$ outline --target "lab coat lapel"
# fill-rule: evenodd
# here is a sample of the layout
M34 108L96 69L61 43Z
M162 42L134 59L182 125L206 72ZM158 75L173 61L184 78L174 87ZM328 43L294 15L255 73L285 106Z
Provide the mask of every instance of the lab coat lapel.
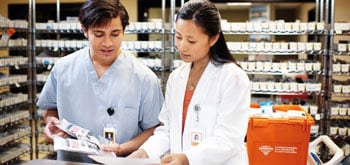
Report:
M181 72L180 77L180 83L178 83L179 87L179 89L178 87L180 97L177 98L181 99L177 101L181 104L180 105L181 109L178 122L179 121L178 125L180 126L180 130L181 130L182 122L182 112L183 112L182 110L184 99L186 88L187 83L189 74L190 72L191 67L191 63L187 64L186 68Z
M174 83L171 90L173 90L174 96L170 102L171 102L171 107L175 107L174 111L170 112L175 119L171 129L175 132L174 136L170 137L174 140L171 142L173 147L171 150L172 153L182 152L182 145L178 145L183 143L182 142L182 137L183 136L178 136L179 133L181 135L182 125L183 104L186 87L187 82L191 66L191 63L187 63L185 67L179 72L179 75L173 83Z
M191 107L195 105L195 104L202 103L204 98L206 97L209 90L208 90L211 86L212 81L216 80L215 79L216 74L215 73L216 67L211 63L213 62L209 62L198 83L195 91L190 104Z
M190 144L189 139L190 141L190 135L188 134L192 126L191 125L192 121L190 120L194 119L193 115L195 115L194 111L193 110L195 105L199 103L199 105L204 103L206 97L208 97L208 90L211 86L215 80L216 74L215 75L216 71L217 68L210 62L209 62L198 83L190 103L188 109L184 131L183 138L183 150L186 150L190 148Z

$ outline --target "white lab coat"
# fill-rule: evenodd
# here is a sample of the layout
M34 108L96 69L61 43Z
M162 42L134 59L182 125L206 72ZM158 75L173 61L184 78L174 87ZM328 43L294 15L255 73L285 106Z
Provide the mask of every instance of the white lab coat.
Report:
M185 153L191 165L214 164L226 164L233 165L237 164L241 165L248 164L247 151L244 142L248 124L248 112L250 104L250 82L246 74L243 70L233 63L216 66L211 62L209 62L195 90L188 108L187 116L184 131L182 137L182 114L185 90L191 65L190 63L184 65L172 72L168 79L164 104L161 112L159 118L163 125L158 127L150 138L141 146L147 153L150 158L158 158L167 153ZM190 136L190 131L197 128L204 130L204 134L202 142L195 147L191 147ZM196 121L197 117L197 113L194 109L195 105L200 106L199 119L198 125Z

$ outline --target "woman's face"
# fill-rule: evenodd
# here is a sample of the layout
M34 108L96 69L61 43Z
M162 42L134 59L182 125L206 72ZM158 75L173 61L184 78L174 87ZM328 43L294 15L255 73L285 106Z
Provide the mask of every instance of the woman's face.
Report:
M113 63L113 61L117 58L121 51L121 47L122 41L124 34L123 28L120 17L116 17L116 18L111 19L111 22L105 26L99 27L89 27L88 30L87 30L83 28L84 36L88 39L90 48L90 52L93 59L101 62L108 63Z
M179 52L179 54L182 60L186 62L192 62L209 61L210 58L209 53L210 47L214 45L217 40L218 39L214 39L214 37L210 38L207 34L204 33L203 29L195 24L192 20L188 20L178 19L176 22L176 46Z

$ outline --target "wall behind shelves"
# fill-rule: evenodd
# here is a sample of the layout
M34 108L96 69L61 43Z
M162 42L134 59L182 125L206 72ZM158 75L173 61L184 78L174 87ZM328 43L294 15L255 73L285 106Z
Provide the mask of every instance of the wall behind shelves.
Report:
M350 21L350 19L349 14L350 14L348 6L350 5L350 1L348 0L337 0L333 1L335 2L335 20L338 21Z
M337 22L343 22L345 21L350 22L350 19L349 14L350 14L348 6L350 6L350 1L348 0L335 0L334 3L335 1L334 21ZM350 36L337 36L335 37L334 38L334 43L338 43L339 40L350 40Z
M128 11L129 12L130 22L135 22L137 19L137 9L135 9L135 6L137 6L137 0L121 0L123 4L124 4ZM0 14L3 16L8 18L8 5L11 4L27 4L30 2L27 0L1 0L0 10ZM57 0L36 0L36 4L56 4ZM86 1L87 0L60 0L61 3L82 3ZM125 40L135 40L137 39L137 35L126 35L125 38ZM62 20L66 18L61 18ZM1 50L0 52L1 54Z
M8 4L27 4L30 2L27 0L1 0L0 10L0 14L6 17L8 16L8 12L7 8ZM137 10L135 10L135 6L137 6L137 0L122 0L122 2L128 10L130 15L130 19L131 21L135 21L137 18ZM60 0L61 3L75 3L84 2L87 0ZM47 3L55 3L58 1L56 0L36 0L37 5L38 4Z

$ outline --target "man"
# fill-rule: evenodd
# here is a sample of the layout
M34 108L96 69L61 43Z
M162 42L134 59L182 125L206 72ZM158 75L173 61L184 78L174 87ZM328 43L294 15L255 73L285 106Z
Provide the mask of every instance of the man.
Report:
M157 118L163 102L163 97L157 76L147 67L139 63L135 57L131 54L122 50L121 47L125 28L129 23L129 18L128 13L123 5L119 0L90 0L85 2L80 10L80 14L79 19L81 23L83 32L89 42L89 46L62 58L55 64L41 93L37 105L43 109L47 109L44 118L46 125L44 133L49 140L52 140L53 135L66 136L63 132L56 127L60 119L65 119L77 125L87 129L95 136L103 136L106 128L115 130L115 144L104 146L103 149L108 150L112 150L118 155L122 156L127 155L135 150L152 134L154 129L160 123ZM83 154L60 151L58 154L58 160L64 160L84 162L93 162Z

